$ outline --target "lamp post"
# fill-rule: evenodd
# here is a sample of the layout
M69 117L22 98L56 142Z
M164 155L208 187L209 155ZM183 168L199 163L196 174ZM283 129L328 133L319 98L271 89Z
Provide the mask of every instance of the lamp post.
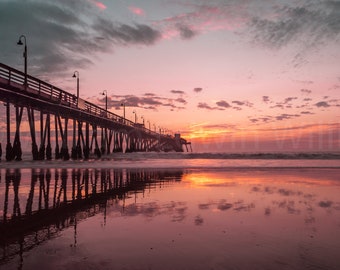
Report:
M107 90L102 90L104 91L100 94L105 95L105 103L106 117L107 117L108 102L107 101Z
M78 108L79 100L79 72L77 71L75 71L72 77L75 78L77 78L77 100L76 105Z
M133 112L135 115L135 123L137 123L137 114L135 110Z
M121 103L121 106L123 106L123 119L125 125L125 103Z
M24 82L24 86L27 87L27 46L26 37L25 35L21 35L18 40L17 45L24 45L24 51L23 55L24 59L24 71L25 75ZM24 43L23 44L22 39L24 39Z
M141 116L141 118L143 121L143 128L145 124L145 121L144 116Z
M151 131L151 126L150 128L151 125L149 119L147 122L149 125L149 131Z
M104 128L106 129L102 129L101 144L101 153L106 153L106 149L108 154L109 150L109 146L108 148L106 147L107 139L107 127ZM108 109L107 94L107 90L103 90L102 95L105 95L105 116L107 119L108 115L107 116Z

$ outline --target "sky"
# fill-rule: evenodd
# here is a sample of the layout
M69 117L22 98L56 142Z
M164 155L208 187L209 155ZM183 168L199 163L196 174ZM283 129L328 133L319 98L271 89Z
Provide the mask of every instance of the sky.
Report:
M144 122L147 128L178 133L192 143L194 152L340 151L340 0L298 0L294 1L264 0L183 0L101 0L0 0L0 62L23 71L23 47L16 44L20 35L25 35L28 49L28 73L72 93L76 94L76 81L72 76L75 70L79 72L80 86L80 97L105 108L105 97L101 93L107 91L109 111L123 116L122 102L126 104L126 117L133 121Z

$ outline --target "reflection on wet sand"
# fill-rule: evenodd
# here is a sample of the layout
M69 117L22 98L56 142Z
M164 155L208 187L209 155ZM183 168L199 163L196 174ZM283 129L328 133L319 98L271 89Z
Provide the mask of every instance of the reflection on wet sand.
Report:
M106 220L106 207L109 201L120 200L124 201L128 197L134 194L142 193L147 189L153 189L158 184L174 181L181 181L182 171L158 171L154 170L96 169L31 169L29 179L22 179L22 173L20 169L6 169L5 174L5 182L0 189L1 206L0 229L0 241L1 247L0 264L16 255L21 255L25 252L58 235L59 231L74 225L76 235L77 222L102 212ZM132 215L140 210L128 205L124 210L126 215ZM147 207L149 216L155 210L155 206Z
M339 269L338 252L340 248L340 189L339 168L309 168L305 169L249 169L191 170L123 169L57 169L7 170L2 173L4 181L0 183L0 209L1 251L0 264L9 269L33 269L38 266L55 269L203 269Z

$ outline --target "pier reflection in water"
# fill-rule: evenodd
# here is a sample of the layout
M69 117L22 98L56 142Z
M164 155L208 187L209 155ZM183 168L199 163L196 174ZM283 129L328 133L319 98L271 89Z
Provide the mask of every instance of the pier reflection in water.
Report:
M138 169L134 170L118 169L6 169L0 188L0 233L1 252L0 257L0 264L18 255L22 258L23 253L58 235L59 231L71 226L75 228L74 245L76 245L76 232L77 222L100 213L104 213L104 226L106 221L106 211L107 205L119 200L123 202L123 209L125 199L152 189L157 185L161 187L168 182L181 180L182 172L177 170L163 171Z
M9 169L1 171L0 194L0 242L0 269L33 269L37 267L49 269L332 269L339 269L338 252L340 248L340 168L302 168L263 169L259 168L237 169L185 169L169 169L165 170L149 169L48 169Z

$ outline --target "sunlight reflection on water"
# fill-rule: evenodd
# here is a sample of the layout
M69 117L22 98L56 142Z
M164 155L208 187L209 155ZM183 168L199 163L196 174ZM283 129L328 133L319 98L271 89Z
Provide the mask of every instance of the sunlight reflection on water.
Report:
M170 166L165 169L157 169L158 160L152 166L143 168L148 161L140 163L133 169L101 166L84 168L17 169L1 170L0 194L1 228L10 234L11 230L3 225L11 221L16 224L19 211L26 219L26 224L31 223L32 218L44 210L45 220L37 219L30 228L18 230L13 237L2 238L0 268L11 269L34 269L38 267L44 269L339 269L338 252L340 248L340 168L286 168L276 169L263 167L242 169L236 167L199 169L206 161L196 161L186 168ZM51 212L53 217L46 218Z

